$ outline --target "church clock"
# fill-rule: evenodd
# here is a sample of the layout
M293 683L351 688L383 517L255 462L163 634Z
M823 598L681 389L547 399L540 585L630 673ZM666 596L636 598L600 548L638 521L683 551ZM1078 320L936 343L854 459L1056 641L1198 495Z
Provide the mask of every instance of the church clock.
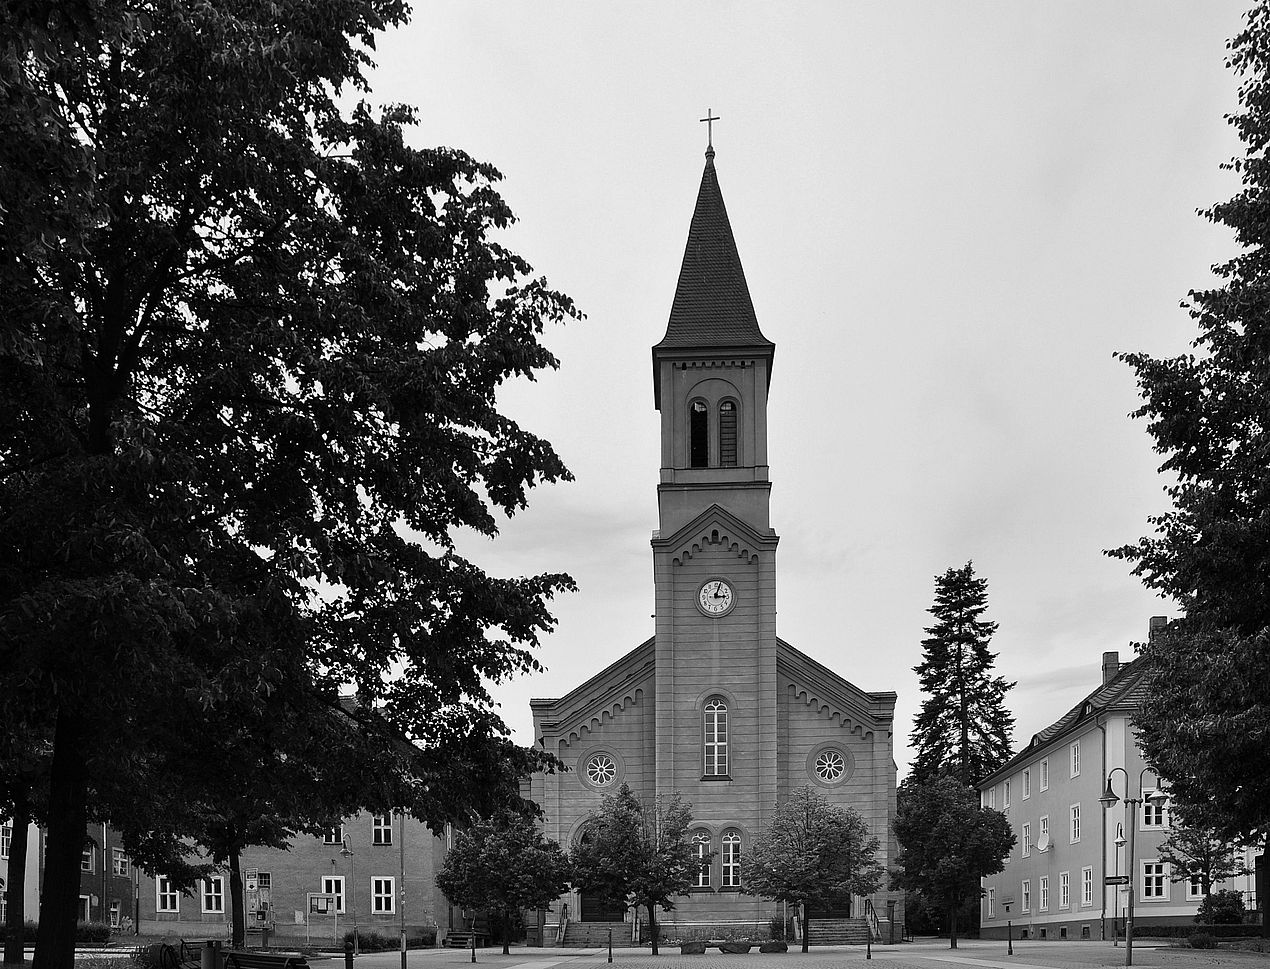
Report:
M729 583L725 579L713 578L706 581L699 589L697 603L700 610L705 614L712 617L722 616L731 611L735 604L735 594Z

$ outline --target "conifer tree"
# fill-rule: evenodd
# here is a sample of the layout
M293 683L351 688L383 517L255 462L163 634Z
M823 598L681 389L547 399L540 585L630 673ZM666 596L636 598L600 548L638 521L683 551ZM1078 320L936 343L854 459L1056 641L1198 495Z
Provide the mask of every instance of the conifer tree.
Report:
M961 568L951 568L935 579L935 601L929 612L936 618L923 641L923 661L913 669L919 676L924 698L910 739L917 750L912 773L914 780L922 784L942 774L954 777L966 785L972 785L1005 762L1011 754L1011 734L1015 720L1004 704L1005 693L1015 685L994 674L995 655L988 646L998 624L984 618L987 607L987 580L975 576L972 561Z

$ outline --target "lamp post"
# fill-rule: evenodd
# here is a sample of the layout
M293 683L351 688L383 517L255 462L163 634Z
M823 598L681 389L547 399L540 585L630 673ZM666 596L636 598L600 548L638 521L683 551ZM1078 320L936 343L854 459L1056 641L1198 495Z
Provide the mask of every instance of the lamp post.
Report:
M340 854L349 860L350 868L350 905L353 917L353 952L355 956L360 954L359 949L359 939L357 913L355 889L356 884L355 871L355 853L349 848L347 838L344 838Z
M1126 951L1125 966L1132 966L1133 921L1134 917L1134 847L1135 819L1137 807L1145 801L1157 806L1161 805L1167 800L1167 796L1157 790L1148 798L1142 797L1142 780L1149 767L1144 767L1139 773L1139 795L1135 798L1128 797L1129 791L1128 786L1129 776L1125 768L1116 766L1107 773L1106 788L1099 800L1105 810L1115 805L1120 799L1115 793L1112 786L1112 777L1116 771L1124 772L1126 788L1126 822L1128 826L1127 872L1129 880L1129 886L1126 919Z
M1114 841L1115 849L1115 872L1117 879L1115 886L1115 903L1113 923L1113 947L1118 947L1118 935L1120 911L1120 899L1121 887L1118 881L1120 873L1120 852L1126 844L1123 832L1123 824L1118 822L1116 837Z

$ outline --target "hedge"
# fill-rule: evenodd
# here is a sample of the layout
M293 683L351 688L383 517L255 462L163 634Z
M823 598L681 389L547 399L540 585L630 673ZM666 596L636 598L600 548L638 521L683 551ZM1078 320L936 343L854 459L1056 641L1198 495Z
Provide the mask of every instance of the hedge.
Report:
M112 928L107 922L79 922L76 928L76 942L83 943L98 944L108 942L111 936ZM38 928L38 923L28 919L23 926L23 942L33 943L37 940ZM6 933L5 926L0 923L0 941L4 940Z
M1134 938L1188 938L1193 935L1201 933L1210 935L1216 938L1251 938L1260 937L1262 932L1260 924L1247 923L1243 924L1191 924L1135 926ZM1125 937L1122 931L1120 937Z

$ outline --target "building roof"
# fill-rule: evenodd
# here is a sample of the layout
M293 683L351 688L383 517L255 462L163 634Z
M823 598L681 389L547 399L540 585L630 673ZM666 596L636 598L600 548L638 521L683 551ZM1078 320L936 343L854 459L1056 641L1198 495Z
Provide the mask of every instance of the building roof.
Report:
M706 162L692 220L666 333L654 350L684 350L715 347L732 349L753 348L770 352L775 346L760 331L730 224L720 190L714 163L714 152L711 147L706 153Z
M1123 665L1111 679L1091 692L1059 719L1033 736L1030 742L1000 768L987 776L979 784L980 788L990 786L1015 769L1077 728L1101 715L1113 712L1130 713L1136 711L1145 693L1145 670L1138 657Z

